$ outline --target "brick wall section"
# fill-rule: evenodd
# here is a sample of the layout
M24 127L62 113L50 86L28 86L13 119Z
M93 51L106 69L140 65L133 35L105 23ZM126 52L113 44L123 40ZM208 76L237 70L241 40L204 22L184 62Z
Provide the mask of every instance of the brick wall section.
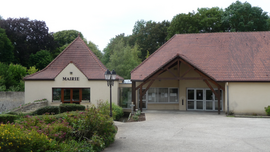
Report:
M23 104L24 104L24 99L25 97L24 92L0 92L0 113L2 112L16 108Z

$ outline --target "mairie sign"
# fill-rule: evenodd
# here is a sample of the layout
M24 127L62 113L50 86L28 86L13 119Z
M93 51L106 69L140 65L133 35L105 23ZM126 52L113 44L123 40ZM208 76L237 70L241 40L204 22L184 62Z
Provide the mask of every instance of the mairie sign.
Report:
M63 81L79 81L79 77L63 77Z

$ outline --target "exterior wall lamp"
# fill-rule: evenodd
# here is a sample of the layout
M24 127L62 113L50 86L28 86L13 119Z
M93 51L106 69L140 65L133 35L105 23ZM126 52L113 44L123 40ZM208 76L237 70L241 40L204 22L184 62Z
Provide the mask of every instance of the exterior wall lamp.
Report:
M114 84L114 81L116 77L116 73L113 69L111 72L107 69L107 70L104 75L106 80L107 80L107 85L110 86L110 117L112 117L112 106L111 91L111 86L115 85Z

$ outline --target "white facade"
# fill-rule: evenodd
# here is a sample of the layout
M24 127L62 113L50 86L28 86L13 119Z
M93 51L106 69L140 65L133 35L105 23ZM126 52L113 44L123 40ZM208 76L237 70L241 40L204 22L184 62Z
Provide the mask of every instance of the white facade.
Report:
M33 102L34 101L38 99L46 98L49 102L49 105L58 105L62 103L60 101L56 102L52 102L53 94L53 88L90 88L90 101L86 102L84 101L79 104L86 105L97 105L97 101L101 100L102 101L110 101L110 87L107 86L107 81L105 80L88 80L86 76L72 63L71 63L63 69L54 80L29 80L25 81L25 103ZM119 81L114 81L114 86L112 86L112 102L116 104L117 104L118 98L118 89Z

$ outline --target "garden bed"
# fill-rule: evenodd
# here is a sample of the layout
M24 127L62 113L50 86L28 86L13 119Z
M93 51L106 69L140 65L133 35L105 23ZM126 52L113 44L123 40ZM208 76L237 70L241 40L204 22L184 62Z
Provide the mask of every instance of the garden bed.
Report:
M134 122L145 121L146 120L145 115L145 113L141 113L138 117L138 120L134 120L133 118L134 114L132 115L131 115L130 119L125 122Z

